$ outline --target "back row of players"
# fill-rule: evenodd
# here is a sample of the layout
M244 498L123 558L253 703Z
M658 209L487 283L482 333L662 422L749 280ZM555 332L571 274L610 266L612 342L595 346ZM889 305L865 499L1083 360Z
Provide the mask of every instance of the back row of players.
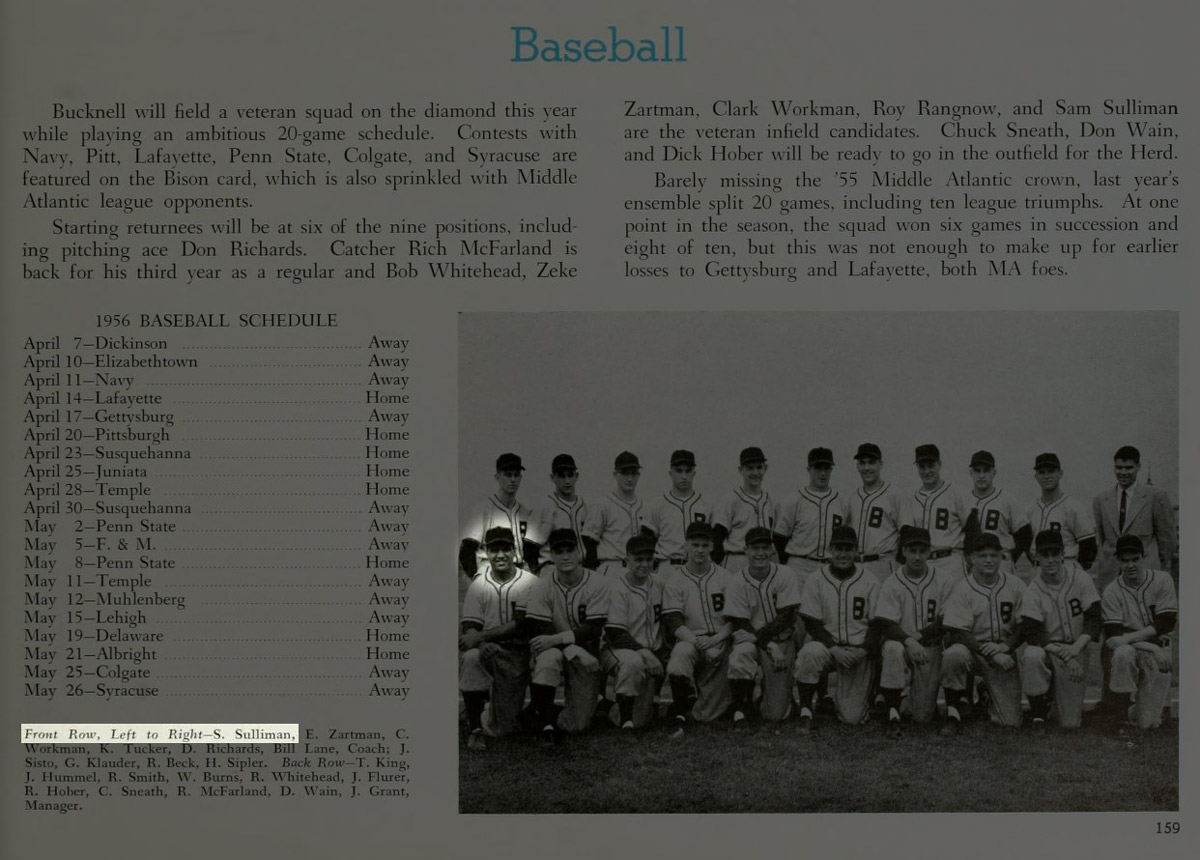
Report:
M1034 545L1039 573L1028 587L1012 573L1012 563L1030 545L1011 509L992 519L988 509L955 510L934 445L916 451L926 503L899 514L894 556L870 552L864 535L880 527L870 485L860 491L862 532L847 524L855 517L829 512L828 474L833 460L827 448L810 451L810 474L825 494L800 492L819 512L821 521L799 528L801 504L735 536L729 526L685 509L677 542L661 519L646 527L630 514L624 546L616 557L602 555L605 513L547 533L489 524L481 542L488 564L470 583L463 606L460 679L473 746L485 746L484 735L514 731L529 686L532 710L544 732L584 730L590 724L606 676L614 677L618 723L630 729L647 723L664 671L672 689L672 719L708 721L730 712L737 723L752 715L784 720L792 710L794 679L802 731L811 728L813 695L828 672L837 671L834 701L841 720L862 722L877 686L887 708L889 733L899 735L902 694L914 719L925 722L936 715L939 686L946 688L946 734L957 734L963 695L977 674L982 680L992 721L1010 726L1022 723L1021 693L1028 697L1034 729L1042 729L1053 701L1063 727L1080 725L1086 672L1086 646L1104 633L1114 711L1143 729L1157 726L1170 683L1172 632L1178 610L1171 576L1146 566L1142 538L1124 533L1114 541L1120 576L1100 595L1078 561L1083 536L1075 531L1071 554L1060 524L1039 530ZM639 470L636 458L627 452L617 457L618 490L634 491ZM963 514L956 526L968 549L937 545L933 532L947 533L951 513ZM879 449L869 443L859 447L860 471L878 473ZM742 451L742 474L766 471L760 450ZM691 453L679 450L672 457L672 474L695 471ZM982 451L972 457L972 473L994 472L994 458ZM504 454L498 463L498 480L515 471L519 480L520 459ZM828 556L794 552L797 534L827 550ZM530 568L553 565L538 577L516 565L517 533ZM999 497L988 482L976 482L976 500ZM1039 476L1050 467L1062 475L1056 456L1039 456ZM554 476L575 471L569 456L559 455ZM1007 547L992 527L1002 520L1013 542ZM563 685L565 708L558 714L554 702L557 686ZM460 559L467 567L476 558L466 542ZM711 560L723 548L726 568ZM1124 497L1119 519L1131 519ZM936 527L920 524L917 511Z

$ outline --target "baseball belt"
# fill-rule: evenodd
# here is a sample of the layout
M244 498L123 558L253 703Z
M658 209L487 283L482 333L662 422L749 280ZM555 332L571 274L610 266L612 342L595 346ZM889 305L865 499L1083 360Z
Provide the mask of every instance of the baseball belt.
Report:
M931 551L929 558L933 560L939 559L951 556L956 551L953 549L942 549L942 550Z
M884 556L880 554L861 554L856 557L856 561L861 562L872 562L880 559Z

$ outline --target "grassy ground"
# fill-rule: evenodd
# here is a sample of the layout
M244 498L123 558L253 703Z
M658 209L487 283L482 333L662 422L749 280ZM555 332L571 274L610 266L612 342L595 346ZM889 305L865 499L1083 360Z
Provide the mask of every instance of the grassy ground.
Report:
M671 738L665 729L649 729L632 741L610 728L547 746L527 737L493 741L487 752L460 752L460 811L471 813L825 812L994 812L1149 810L1178 810L1178 740L1174 722L1157 732L1141 734L1131 744L1099 727L1041 737L971 721L958 738L940 738L936 727L907 725L903 739L887 740L880 724L851 728L826 719L812 736L802 736L794 723L743 729L724 724L693 727L683 738Z

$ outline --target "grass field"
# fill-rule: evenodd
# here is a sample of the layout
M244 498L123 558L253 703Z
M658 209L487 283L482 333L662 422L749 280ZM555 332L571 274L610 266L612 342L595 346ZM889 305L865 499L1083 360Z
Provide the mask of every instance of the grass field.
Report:
M851 728L826 719L812 736L801 736L795 723L738 729L726 723L692 727L683 738L671 738L666 729L649 729L632 741L614 729L604 729L548 746L524 737L492 741L487 752L460 751L460 811L466 813L936 812L1161 811L1178 810L1178 739L1175 724L1125 742L1110 729L1097 727L1040 737L970 721L958 738L940 738L936 726L907 725L901 740L888 740L880 724Z

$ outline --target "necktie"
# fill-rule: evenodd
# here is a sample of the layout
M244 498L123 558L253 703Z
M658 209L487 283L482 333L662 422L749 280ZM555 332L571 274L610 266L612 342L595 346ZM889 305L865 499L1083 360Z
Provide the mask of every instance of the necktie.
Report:
M1119 513L1119 524L1118 522L1119 531L1124 532L1126 517L1127 490L1122 490Z

